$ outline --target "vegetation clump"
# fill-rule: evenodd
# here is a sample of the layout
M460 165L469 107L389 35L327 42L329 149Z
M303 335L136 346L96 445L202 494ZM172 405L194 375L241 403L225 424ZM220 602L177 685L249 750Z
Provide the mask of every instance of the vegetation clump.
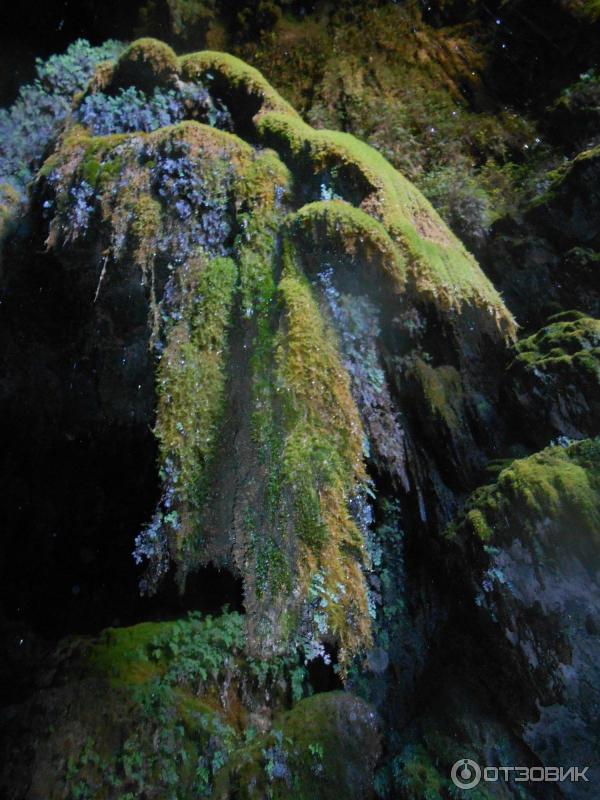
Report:
M549 372L563 368L587 369L598 378L600 366L597 359L600 355L600 322L577 311L566 311L550 317L546 326L536 333L518 342L515 346L516 353L515 364L524 367L527 371Z
M598 435L598 425L600 377L600 322L578 311L567 311L550 317L543 328L515 345L515 357L509 368L506 378L506 394L519 414L523 416L532 414L534 421L528 426L528 433L534 444L545 444L549 439L565 436L579 438Z
M534 543L540 527L554 530L557 536L567 537L572 546L595 550L599 545L600 517L600 441L596 438L549 447L527 458L515 460L501 471L494 483L476 490L466 505L458 523L451 528L451 534L471 534L489 544L510 544L511 540L525 538Z
M468 312L500 343L513 335L514 322L488 279L417 189L374 150L347 134L312 129L255 70L232 56L209 51L178 58L161 43L146 39L133 43L121 57L111 79L91 85L76 107L79 118L41 171L51 247L67 248L75 239L86 245L99 239L105 258L96 294L101 293L105 272L132 265L139 271L148 309L149 342L156 360L157 413L156 424L162 492L155 514L135 540L134 558L148 568L140 586L153 593L172 566L182 589L189 574L212 559L243 577L248 626L255 646L271 653L300 645L308 656L328 658L324 645L336 647L342 672L371 642L371 616L365 578L365 537L351 507L367 490L363 423L336 333L322 315L315 277L326 264L352 264L360 283L382 283L397 303L406 295L446 316L450 324ZM241 464L216 463L222 448L230 449L227 430L240 415L239 397L249 398L253 408L251 422L239 421ZM224 518L234 521L230 531L222 532ZM252 482L239 477L252 466ZM218 128L230 126L245 138Z

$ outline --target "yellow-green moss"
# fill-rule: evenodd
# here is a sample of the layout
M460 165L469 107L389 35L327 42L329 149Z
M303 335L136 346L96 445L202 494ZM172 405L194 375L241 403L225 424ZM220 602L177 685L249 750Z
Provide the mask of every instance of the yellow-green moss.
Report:
M462 403L463 389L460 375L454 367L447 365L443 365L435 368L418 358L414 366L414 372L420 384L426 402L428 406L428 413L444 421L450 430L456 430L461 424Z
M248 594L261 572L278 592L298 588L296 614L313 589L314 580L323 582L320 634L338 641L342 666L370 643L370 625L362 566L365 543L349 511L349 500L365 481L362 426L333 332L324 321L304 272L316 267L319 253L370 271L369 282L397 294L408 292L453 314L475 308L479 313L479 327L511 336L513 321L485 276L421 194L376 151L346 134L310 128L255 70L230 55L209 51L181 57L174 66L172 52L147 39L133 44L119 60L114 81L126 80L128 68L141 70L130 81L148 81L148 90L178 73L183 80L203 81L228 105L236 126L255 145L274 145L274 150L258 150L234 135L191 121L147 133L92 138L79 126L68 131L55 158L44 166L44 176L55 170L67 187L83 179L99 192L103 223L108 225L114 256L130 255L148 283L153 344L163 323L167 338L157 371L158 401L156 431L160 446L160 464L169 471L175 503L160 510L180 579L202 560L202 519L225 402L228 329L238 286L243 329L255 337L250 364L253 442L267 481L264 494L266 530L254 530L254 540L265 543L267 554L252 551L248 541L234 544L234 559L244 573ZM154 289L154 254L168 214L164 199L153 195L152 170L159 155L182 143L187 156L217 173L223 163L231 176L227 191L235 262L194 253L174 274L179 317L160 305ZM454 375L438 372L427 383L427 399L450 425L455 422L441 394L457 387ZM292 201L317 196L320 181L328 195L339 194L352 202L334 199L308 203L282 223ZM128 179L116 195L108 191L118 174ZM60 213L51 223L60 231Z
M160 463L173 462L177 473L176 492L177 502L173 510L178 515L173 527L175 540L170 543L182 578L198 559L200 530L200 517L208 486L209 474L225 401L226 359L227 334L237 276L237 267L231 259L219 258L211 260L200 256L187 262L186 269L179 272L181 305L179 312L182 320L171 329L158 369L157 378L158 397L156 434L160 444Z
M247 98L253 98L258 104L258 112L263 113L267 110L278 111L289 115L295 119L299 119L299 115L278 93L265 79L260 72L231 54L208 50L183 56L179 60L179 69L184 80L207 82L207 76L212 76L208 81L221 80L229 90L242 93Z
M521 366L528 370L552 371L583 367L600 382L600 321L576 311L568 311L556 315L550 318L547 325L531 336L519 341L515 346L516 353L515 366Z
M237 221L240 231L235 244L237 258L240 265L240 286L243 315L250 318L254 313L267 310L275 296L275 250L279 227L283 216L282 205L283 199L289 195L291 178L289 172L274 152L267 150L261 152L236 174L234 182L234 193L238 212Z
M348 134L333 131L315 130L300 120L280 112L267 112L257 117L257 130L264 141L293 162L303 165L310 164L315 173L338 171L345 176L344 180L362 188L365 194L360 208L381 222L406 259L408 270L417 295L431 300L442 308L460 310L466 305L472 305L484 311L483 325L487 317L492 327L496 326L505 336L513 336L515 331L514 321L494 288L471 255L449 230L424 196L376 151Z
M252 120L258 141L274 146L281 156L305 176L307 166L315 175L326 173L355 193L363 211L382 224L406 263L411 284L418 295L447 310L460 310L466 306L474 306L482 312L481 328L487 324L509 337L514 335L514 322L499 296L475 261L448 229L423 195L385 160L377 151L348 134L324 130L315 130L305 123L256 70L233 56L213 51L206 51L181 57L177 64L183 79L216 82L220 94L230 99L234 116L245 115L252 117L242 122L246 127ZM164 70L173 68L171 54L160 48L155 40L138 40L121 57L117 71L121 71L121 64L155 62Z
M160 675L162 670L158 662L149 660L148 650L153 640L168 633L172 626L171 622L145 622L134 626L122 628L109 628L102 632L87 653L87 661L93 673L106 678L114 686L145 683Z
M325 587L339 600L329 604L325 611L329 629L341 644L341 663L370 642L370 628L364 579L361 569L364 545L360 534L348 511L349 496L366 479L362 454L363 432L359 415L351 395L348 376L341 363L331 331L327 329L307 281L297 269L292 248L288 245L285 255L285 268L278 288L285 316L277 345L277 381L284 408L284 440L282 458L282 481L291 490L297 532L303 551L300 561L301 580L306 591L313 575L320 570L324 571Z
M234 90L242 90L258 103L253 118L259 139L277 150L284 159L301 172L308 166L316 173L339 171L344 180L354 183L366 193L361 205L365 212L382 223L405 257L416 291L444 308L460 310L465 304L481 308L492 327L496 326L506 336L514 336L515 324L500 297L472 257L445 225L429 203L414 186L395 170L377 151L348 134L310 128L278 95L258 72L232 56L213 52L206 52L183 57L181 61L182 74L189 79L204 79L208 71L217 74Z
M113 85L132 85L143 90L148 90L157 85L166 85L170 83L176 78L178 71L178 60L173 50L166 44L158 40L150 38L143 38L135 41L122 53L117 62L112 79Z
M471 496L459 521L450 529L453 535L459 532L473 534L484 541L499 542L526 536L535 537L538 526L551 525L565 537L565 544L572 540L587 540L589 544L600 545L600 439L578 441L566 447L550 447L530 457L516 460L501 472L493 484L480 488Z
M371 273L371 278L387 275L392 286L400 293L405 286L406 278L406 269L405 260L383 225L360 209L338 200L314 202L306 205L290 218L288 225L291 234L296 242L303 245L297 249L305 261L316 258L322 268L323 256L340 258L345 255L362 269Z

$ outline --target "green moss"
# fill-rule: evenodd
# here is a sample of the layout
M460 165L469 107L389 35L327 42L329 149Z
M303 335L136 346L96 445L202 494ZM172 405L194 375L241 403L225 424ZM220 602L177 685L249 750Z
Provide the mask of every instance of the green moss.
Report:
M485 310L485 318L509 336L514 334L514 323L499 296L473 259L446 227L427 200L375 150L350 135L333 131L315 130L305 124L268 84L258 72L232 56L208 51L181 58L182 75L187 79L204 80L208 74L218 77L230 91L243 91L247 98L254 98L253 117L259 139L272 146L299 171L305 171L307 163L315 173L338 173L339 181L355 191L367 192L362 204L363 211L381 222L406 259L413 282L418 292L427 296L442 307L459 309L467 303Z
M234 792L242 800L255 800L267 796L275 800L328 800L342 796L351 800L361 800L371 794L372 771L379 749L379 738L374 714L364 702L347 693L331 692L304 699L291 710L276 718L271 732L258 738L249 745L238 750L227 767L217 778L215 796L220 797Z
M339 200L313 202L302 207L288 222L290 233L298 245L297 249L305 261L314 260L320 269L324 259L334 257L338 259L345 256L376 279L380 276L386 276L396 291L401 292L406 282L406 266L404 258L382 224L361 210Z
M240 393L250 389L252 443L255 448L260 511L235 507L235 517L246 521L231 555L243 571L249 620L293 604L292 615L309 614L315 640L326 635L338 642L343 670L353 654L369 645L371 635L363 567L365 542L349 512L349 501L366 480L363 458L363 430L334 334L325 322L305 274L320 267L320 261L349 263L368 272L368 283L386 292L432 303L452 316L466 309L479 312L479 329L511 336L513 321L477 264L447 228L425 198L376 151L347 134L310 128L254 69L230 55L209 51L181 57L174 66L172 52L152 40L139 40L121 56L114 80L148 81L148 89L178 73L183 80L202 81L228 105L237 128L249 136L253 147L234 135L190 121L148 133L92 138L82 128L71 128L44 174L60 178L63 202L69 204L69 187L84 179L98 191L97 204L115 259L133 258L148 290L151 342L166 345L157 368L157 434L164 492L169 494L169 506L158 510L180 581L207 556L202 528L212 482L218 477L214 463L226 402L229 327L239 298L240 342L252 341L249 376L239 376ZM161 156L182 151L197 164L215 201L225 204L234 238L231 259L211 259L197 252L171 278L179 309L167 308L156 295L154 260L171 219L165 199L154 194L153 169ZM457 412L447 398L460 387L453 371L424 372L425 400L448 425L456 425ZM320 182L328 195L350 199L309 202L283 221L289 209L317 195ZM57 238L63 229L60 208L50 230ZM118 192L112 191L118 173L128 178Z
M530 457L513 461L511 465L502 470L494 483L479 489L471 496L458 523L451 528L452 536L459 532L472 534L486 541L499 542L526 536L535 537L538 526L550 526L566 539L565 544L583 542L588 546L597 547L600 542L600 439L579 441L566 447L550 447Z
M90 186L101 189L110 185L118 178L122 171L123 165L122 159L114 154L111 141L108 147L99 147L96 141L86 151L81 167L81 176Z
M87 658L92 672L104 677L114 686L145 683L159 676L162 672L161 665L149 659L150 644L158 637L166 635L171 631L173 623L167 622L145 622L131 627L106 629L89 650Z
M443 420L450 430L456 430L461 426L463 409L462 405L463 389L460 375L454 367L446 365L435 368L418 358L414 367L414 373L418 380L426 403L428 407L428 413L439 419Z
M600 379L600 322L577 311L569 311L561 313L550 318L547 325L531 336L518 342L515 346L517 354L514 364L523 366L528 370L553 370L568 367L579 360L588 361Z
M365 479L362 451L363 433L359 415L350 392L348 376L341 364L332 333L325 325L308 283L295 266L293 249L288 245L285 256L285 266L279 289L284 316L277 344L277 383L283 405L283 427L284 435L281 476L284 487L291 493L294 518L304 555L300 559L301 579L306 593L312 576L320 570L325 572L325 590L338 600L328 604L324 612L329 629L341 643L340 659L343 664L351 654L370 642L370 628L364 580L361 570L364 544L347 506L350 495Z
M448 229L426 199L376 151L348 134L332 131L314 130L300 120L279 112L267 112L257 118L257 130L265 142L274 147L299 170L305 170L308 161L315 173L332 173L337 169L342 185L333 188L344 195L344 189L365 192L361 208L384 225L389 235L404 257L412 283L418 295L427 297L444 309L461 309L466 304L483 309L487 318L508 336L514 335L514 322L499 296L475 261Z
M178 60L174 52L169 46L158 40L150 38L143 38L135 41L122 53L117 62L112 79L113 85L118 86L132 85L145 91L151 90L155 85L168 85L176 78L178 71Z
M279 111L299 120L297 112L279 95L265 79L260 72L234 56L230 54L213 51L203 51L179 57L179 67L183 79L204 82L212 82L219 83L229 90L243 95L247 105L249 99L253 100L257 105L256 111L263 113L267 110Z
M400 763L398 785L402 788L407 800L435 800L445 795L445 790L449 788L449 782L446 777L441 774L434 764L428 751L423 746L407 747L398 759Z
M282 199L289 194L290 180L289 172L274 152L265 150L247 164L235 177L234 192L239 210L237 221L240 230L235 243L236 256L240 265L240 286L243 315L248 318L256 314L260 321L269 310L276 293L275 272L275 250L279 227L283 219Z
M208 487L209 475L225 402L225 374L227 335L238 269L231 259L219 258L210 261L198 256L188 263L186 270L180 274L181 320L170 331L157 374L158 399L156 433L160 446L160 463L172 462L176 471L177 522L173 527L172 551L176 554L181 578L197 560L201 533L199 520Z
M600 146L595 146L580 153L569 161L546 173L545 181L548 185L546 189L535 197L528 206L529 210L555 205L561 201L563 195L571 193L573 184L576 184L579 180L582 169L586 168L588 162L596 160L600 157Z
M144 796L210 797L216 777L243 744L250 711L267 693L275 709L287 702L287 692L281 690L282 684L300 698L305 674L295 655L258 662L247 654L243 616L226 611L216 618L190 613L189 618L159 623L143 623L130 628L110 629L84 648L84 658L79 668L85 679L70 701L69 718L83 732L76 742L69 741L69 756L64 779L73 796L99 797L119 788L123 797ZM61 748L63 740L60 728L49 746ZM84 740L83 750L78 754L77 743ZM64 777L58 769L57 780Z
M142 264L151 262L151 255L147 250L153 242L155 242L161 227L161 204L149 195L143 194L136 202L133 209L133 219L131 225L131 232L134 239L136 253L135 257L136 263Z

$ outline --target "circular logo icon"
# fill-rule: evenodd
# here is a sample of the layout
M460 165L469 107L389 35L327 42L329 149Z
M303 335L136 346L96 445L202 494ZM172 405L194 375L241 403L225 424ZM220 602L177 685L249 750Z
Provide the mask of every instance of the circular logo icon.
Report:
M477 763L470 759L459 759L453 766L451 770L451 779L455 786L461 789L471 789L477 786L480 782L482 773L481 769Z

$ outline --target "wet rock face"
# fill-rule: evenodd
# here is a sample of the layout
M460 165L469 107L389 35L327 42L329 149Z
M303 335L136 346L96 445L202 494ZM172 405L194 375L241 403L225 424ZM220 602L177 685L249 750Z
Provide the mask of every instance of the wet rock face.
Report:
M548 176L546 189L531 205L520 224L506 219L498 223L483 256L483 261L489 274L502 289L507 301L524 327L531 332L542 325L547 317L564 309L576 308L594 317L600 316L600 286L597 269L600 240L597 181L599 167L598 154L594 148L581 153L563 167Z
M516 461L500 473L497 481L474 495L453 535L458 537L478 561L478 568L470 574L478 616L483 620L489 637L502 654L505 673L518 677L513 688L500 699L513 719L521 719L523 739L543 763L569 766L575 763L596 765L595 738L599 710L597 617L600 610L598 583L599 479L599 441L586 440L563 447L549 448L529 458ZM592 797L594 788L583 783L564 787L565 796Z

